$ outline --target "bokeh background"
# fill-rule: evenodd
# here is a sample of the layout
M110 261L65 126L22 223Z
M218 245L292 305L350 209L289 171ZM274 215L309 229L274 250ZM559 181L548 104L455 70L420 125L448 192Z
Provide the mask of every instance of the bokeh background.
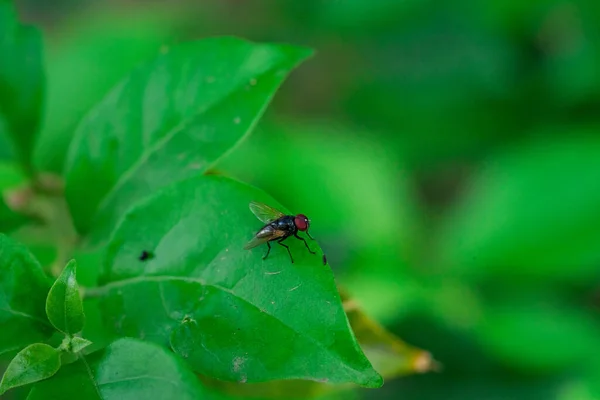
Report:
M23 20L41 26L45 34L48 92L44 127L34 161L45 170L60 172L72 131L82 114L136 64L155 55L163 45L214 35L234 35L257 41L292 43L316 48L316 56L296 70L280 90L256 131L217 166L219 171L264 188L292 210L310 215L313 233L325 250L338 279L372 316L409 343L428 350L445 366L442 372L406 377L387 382L383 389L358 392L363 399L575 399L600 399L600 2L552 0L297 0L167 0L160 1L24 0L17 3Z

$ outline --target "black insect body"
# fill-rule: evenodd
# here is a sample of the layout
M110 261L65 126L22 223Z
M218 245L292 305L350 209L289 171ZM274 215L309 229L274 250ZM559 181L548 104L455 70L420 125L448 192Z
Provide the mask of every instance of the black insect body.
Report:
M251 249L265 243L267 244L268 248L267 252L263 258L266 259L270 252L271 248L270 242L275 241L279 244L287 249L291 262L294 263L289 247L282 242L289 237L293 236L304 242L306 247L311 254L316 254L310 248L304 238L298 236L298 231L306 232L309 238L313 240L308 231L310 222L306 216L302 214L295 215L286 215L275 209L262 203L255 202L251 202L249 206L254 215L265 224L246 245L244 249Z
M140 262L141 261L145 261L154 258L154 254L151 252L144 250L139 257Z

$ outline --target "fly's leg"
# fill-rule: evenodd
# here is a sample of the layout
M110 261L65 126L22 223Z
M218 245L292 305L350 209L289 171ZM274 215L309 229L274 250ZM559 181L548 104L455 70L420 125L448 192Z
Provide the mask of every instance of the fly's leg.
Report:
M306 232L306 233L311 240L315 240L314 239L310 234L307 229Z
M304 242L305 245L308 250L311 254L316 254L315 252L311 250L307 243L305 239L297 235L297 233L295 233L294 236L298 239Z
M282 241L286 239L286 237L279 239L277 242L282 246L286 248L290 257L291 263L293 264L294 262L292 257L291 252L288 246L282 243Z
M267 242L268 248L268 249L267 253L263 256L263 260L267 258L269 254L271 249L270 242Z

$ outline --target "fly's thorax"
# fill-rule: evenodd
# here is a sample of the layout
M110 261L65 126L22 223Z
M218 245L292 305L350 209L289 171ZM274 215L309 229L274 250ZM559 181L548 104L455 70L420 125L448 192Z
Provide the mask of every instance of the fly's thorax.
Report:
M291 233L295 232L296 228L295 224L294 223L294 217L292 216L284 216L274 223L278 224L275 227L279 230L285 231L286 232Z

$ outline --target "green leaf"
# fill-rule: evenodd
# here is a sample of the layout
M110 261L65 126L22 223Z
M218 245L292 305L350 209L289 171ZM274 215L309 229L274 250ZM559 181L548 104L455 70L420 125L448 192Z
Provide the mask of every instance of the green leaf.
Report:
M46 344L40 343L36 343L27 347L18 353L11 361L4 374L0 383L0 395L12 388L40 381L48 378L54 375L60 368L60 352L56 349Z
M80 332L83 328L85 320L82 303L76 278L76 264L75 260L70 260L50 290L46 302L46 311L49 321L59 330L70 335Z
M39 264L27 249L23 246L14 242L4 235L0 233L0 353L20 349L30 343L47 339L54 331L46 318L44 307L45 299L51 284Z
M261 382L278 379L326 380L332 383L352 382L369 387L382 386L382 380L362 352L348 324L330 268L322 264L322 254L311 255L301 241L291 238L287 242L294 257L294 265L283 247L274 246L269 257L263 261L265 248L243 250L244 245L261 226L247 206L253 199L286 210L261 191L231 180L214 176L197 176L178 183L145 201L128 213L113 237L108 253L106 268L102 277L101 299L106 325L122 335L143 337L164 345L171 344L174 350L188 361L194 370L218 379L248 382ZM144 261L138 259L143 250L153 252L154 258ZM318 250L318 243L308 240L313 250Z
M106 349L81 358L76 362L63 367L53 379L37 384L31 390L28 400L45 399L100 399L104 400L119 399L203 399L203 391L195 375L188 370L173 354L156 345L129 338L123 338L112 343Z
M66 194L77 229L84 234L92 232L92 243L106 239L128 207L159 189L178 180L202 173L249 132L290 70L311 53L308 49L281 45L256 44L231 37L206 39L177 46L136 70L113 90L80 124L70 148L66 171ZM89 178L94 176L94 185L89 185Z
M586 282L596 278L600 259L600 212L600 142L596 130L571 130L560 136L547 129L539 139L510 148L485 162L485 166L474 178L467 192L447 219L440 234L439 251L441 262L463 277L498 279L513 279L518 274L519 279L531 279L536 285L542 282Z
M92 344L92 342L86 339L79 337L72 337L69 344L70 346L70 351L74 353L77 353L81 351L85 348Z
M44 74L42 66L42 41L40 32L33 27L21 25L18 21L14 7L11 2L1 2L0 7L0 60L0 132L4 128L12 140L18 157L26 170L30 170L31 164L32 152L40 121L44 81Z

